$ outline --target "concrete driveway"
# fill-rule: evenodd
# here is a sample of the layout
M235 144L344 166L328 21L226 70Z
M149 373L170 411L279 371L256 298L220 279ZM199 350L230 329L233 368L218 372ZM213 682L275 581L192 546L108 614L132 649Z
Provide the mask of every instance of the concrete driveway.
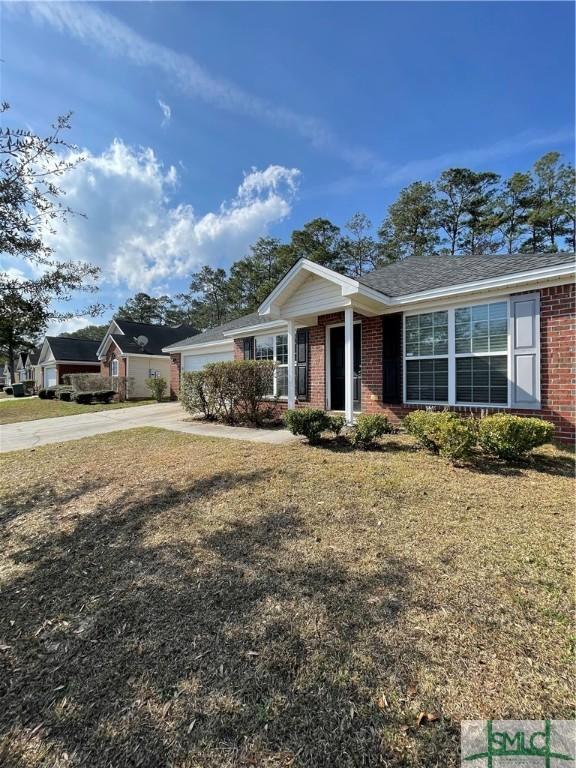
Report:
M28 449L47 444L74 440L98 434L140 427L157 427L201 436L226 438L273 444L284 444L295 439L287 430L271 430L234 427L197 421L184 421L189 417L179 403L163 403L132 408L113 410L8 424L0 427L0 452Z

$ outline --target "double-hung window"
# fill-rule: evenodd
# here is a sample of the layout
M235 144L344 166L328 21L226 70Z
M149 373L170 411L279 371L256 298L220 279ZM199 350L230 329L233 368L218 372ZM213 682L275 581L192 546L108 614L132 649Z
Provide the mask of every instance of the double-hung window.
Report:
M405 316L405 397L407 402L473 405L508 405L508 301L496 301L440 311Z
M273 385L269 394L276 397L287 397L288 391L288 339L287 334L256 336L255 341L254 356L256 360L269 360L276 362Z
M113 358L110 363L110 373L111 377L118 377L118 360L115 358Z
M456 402L466 404L483 404L506 405L508 401L508 331L508 302L496 302L455 309L455 364Z
M436 402L443 403L448 402L448 311L439 311L407 316L405 320L406 391L406 401Z

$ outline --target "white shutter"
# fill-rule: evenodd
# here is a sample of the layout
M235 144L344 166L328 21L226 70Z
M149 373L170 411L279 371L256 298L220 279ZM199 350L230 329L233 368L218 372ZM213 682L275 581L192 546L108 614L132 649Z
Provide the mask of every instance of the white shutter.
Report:
M511 407L531 409L540 407L540 325L539 292L512 297L510 305L511 309L511 351L512 357L511 372L512 376L511 389Z

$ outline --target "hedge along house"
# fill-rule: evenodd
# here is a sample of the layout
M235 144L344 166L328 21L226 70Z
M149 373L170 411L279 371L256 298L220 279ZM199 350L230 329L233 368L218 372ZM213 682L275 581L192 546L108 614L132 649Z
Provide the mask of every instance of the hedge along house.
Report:
M119 319L113 319L97 351L100 373L113 378L126 377L130 382L128 398L141 398L150 397L151 393L146 384L146 378L162 377L168 381L170 376L170 355L162 351L163 347L196 333L194 328L182 325L175 327L164 325L140 323Z
M255 313L165 348L171 354L173 395L178 393L180 371L199 368L211 359L273 359L278 364L273 394L290 408L304 405L343 412L350 423L358 412L382 412L395 421L410 409L432 406L472 412L502 410L541 416L555 423L559 439L575 438L575 327L574 253L504 255L411 257L353 279L306 260L297 261Z
M50 337L46 336L42 345L38 361L38 365L41 372L39 378L42 388L64 383L63 378L66 374L87 373L99 373L100 365L96 353L99 345L98 341L69 337Z

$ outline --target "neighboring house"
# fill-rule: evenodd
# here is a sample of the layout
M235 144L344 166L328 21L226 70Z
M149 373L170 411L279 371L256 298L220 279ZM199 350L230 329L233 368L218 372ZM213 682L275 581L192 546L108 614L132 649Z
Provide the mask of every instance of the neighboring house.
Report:
M198 369L211 360L246 359L276 360L277 368L273 394L288 407L303 405L343 412L350 423L357 412L382 413L395 420L414 408L434 406L474 413L495 409L539 415L555 423L558 438L575 438L574 357L576 347L575 324L574 253L411 257L353 279L302 258L286 274L255 313L164 348L171 356L171 395L178 396L181 371Z
M16 380L19 382L33 381L36 389L42 386L41 373L41 369L38 363L41 349L39 349L20 353L17 359L16 366Z
M193 335L196 329L183 325L175 327L170 326L140 323L118 319L113 319L97 351L101 373L114 377L127 377L130 381L131 386L128 396L132 398L149 397L151 393L146 384L146 379L152 377L162 377L168 381L170 376L170 355L163 351L163 347Z
M100 364L96 353L101 342L71 337L50 337L46 336L42 345L38 361L38 365L41 371L40 376L41 386L46 387L64 383L63 376L76 373L100 373Z

